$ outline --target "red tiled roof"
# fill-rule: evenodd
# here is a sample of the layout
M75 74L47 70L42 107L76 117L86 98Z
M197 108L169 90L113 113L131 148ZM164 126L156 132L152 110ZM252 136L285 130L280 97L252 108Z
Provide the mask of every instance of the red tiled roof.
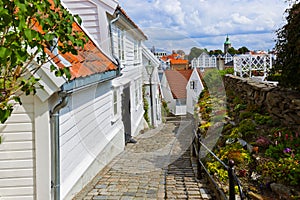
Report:
M74 55L71 53L60 54L63 58L67 60L71 65L70 69L71 75L71 79L73 79L81 77L85 77L91 75L108 71L115 70L117 69L117 65L110 60L106 55L104 55L102 51L97 47L93 41L89 38L88 42L85 45L83 49L82 48L78 50L78 55ZM53 58L54 56L48 49L48 53L53 59L53 60L57 66L61 68L65 67L58 57ZM76 31L84 33L87 36L85 32L82 29L77 23L73 23L73 30Z
M181 71L173 70L166 70L164 72L168 82L174 99L181 99L186 98L186 86L190 77L192 73L192 70L179 70Z
M188 64L188 60L178 59L172 59L171 58L170 63L174 65L175 64Z

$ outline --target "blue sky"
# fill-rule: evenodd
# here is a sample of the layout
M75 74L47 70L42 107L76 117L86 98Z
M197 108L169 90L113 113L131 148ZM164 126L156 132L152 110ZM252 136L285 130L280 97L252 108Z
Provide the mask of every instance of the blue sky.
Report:
M143 31L148 37L146 44L149 47L154 46L158 49L164 49L169 51L181 49L188 53L190 49L195 46L200 48L215 49L219 49L223 50L223 44L228 34L233 47L237 49L243 46L245 46L252 50L265 50L274 49L276 36L275 31L285 24L284 12L288 5L284 0L118 0L121 6L129 16Z

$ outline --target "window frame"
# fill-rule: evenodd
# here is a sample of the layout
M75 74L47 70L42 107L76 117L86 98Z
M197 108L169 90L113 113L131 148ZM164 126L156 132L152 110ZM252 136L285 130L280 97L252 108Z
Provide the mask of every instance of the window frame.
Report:
M112 109L111 107L112 113L112 122L116 122L120 117L121 113L121 109L120 100L121 100L120 95L119 87L113 87L112 90Z

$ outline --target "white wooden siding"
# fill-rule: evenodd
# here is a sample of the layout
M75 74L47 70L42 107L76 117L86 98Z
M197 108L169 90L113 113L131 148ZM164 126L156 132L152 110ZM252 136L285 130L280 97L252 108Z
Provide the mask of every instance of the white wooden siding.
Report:
M125 44L126 60L126 66L133 66L134 64L134 40L128 33L127 31L125 39Z
M100 30L99 21L98 10L97 5L89 1L85 0L63 0L63 2L66 6L73 14L77 14L81 17L83 26L95 40L100 41Z
M2 139L2 143L0 145L0 199L11 199L9 200L18 199L35 199L35 164L34 123L34 115L33 96L22 98L23 102L23 106L16 106L12 115L5 124L0 124L0 130Z
M111 89L111 84L109 82L102 84L97 88L96 86L72 94L70 98L69 103L61 112L60 123L60 140L61 162L61 195L64 199L76 184L86 172L86 171L102 152L105 147L109 144L119 129L118 125L122 122L120 121L112 123L113 113L113 92ZM105 165L114 157L108 153L107 159L98 162L101 162ZM87 181L83 185L87 184L89 180L80 180L83 181Z

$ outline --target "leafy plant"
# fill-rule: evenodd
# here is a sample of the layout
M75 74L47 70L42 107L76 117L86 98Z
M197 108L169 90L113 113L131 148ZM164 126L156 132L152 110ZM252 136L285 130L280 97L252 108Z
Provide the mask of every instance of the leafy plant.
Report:
M258 113L255 113L254 115L254 119L256 123L260 125L267 124L271 125L273 122L272 117L267 115L262 115Z
M144 118L150 127L150 119L148 114L149 108L149 104L146 98L145 94L145 90L146 90L144 86L142 89L143 98L144 112Z
M0 3L0 69L0 120L3 124L11 114L15 103L22 104L20 96L24 94L26 95L35 94L37 89L44 87L39 84L39 79L34 76L45 63L49 62L57 56L53 51L57 49L62 54L69 52L76 55L78 50L83 47L88 39L81 33L73 29L73 24L77 22L81 23L80 17L71 15L62 5L59 0L50 1L20 0L2 0ZM68 67L61 68L57 68L53 65L49 68L58 76L65 76L70 79L70 72Z
M277 58L271 74L270 76L272 76L279 80L279 84L284 87L300 90L300 78L299 80L300 73L299 69L300 63L300 39L299 35L300 29L300 4L297 0L290 9L285 10L287 14L286 18L287 22L282 28L277 31L277 41L275 49L277 52Z
M300 175L299 160L296 160L290 157L286 157L288 158L281 158L277 160L272 160L265 163L257 167L257 169L261 172L264 177L271 177L274 181L284 183L288 183L291 185L299 185L300 181Z

